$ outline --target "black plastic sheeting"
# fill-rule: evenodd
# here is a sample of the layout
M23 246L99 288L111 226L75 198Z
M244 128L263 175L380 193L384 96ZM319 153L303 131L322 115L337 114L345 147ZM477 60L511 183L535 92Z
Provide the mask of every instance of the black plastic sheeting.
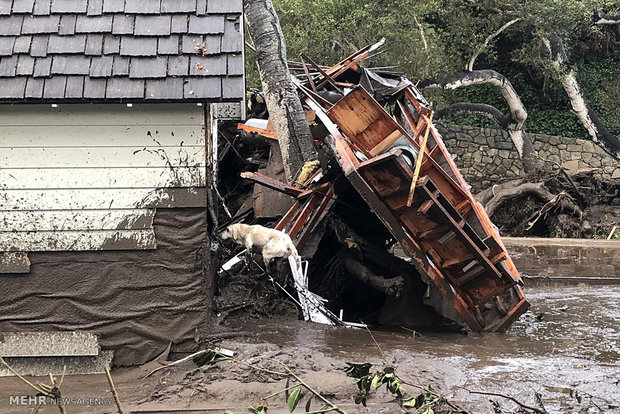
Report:
M31 271L26 275L0 275L0 332L47 331L86 331L98 334L101 348L115 350L114 365L132 365L147 362L162 353L172 340L172 352L190 352L196 349L196 328L205 328L212 298L204 275L206 258L204 254L206 229L204 209L157 210L154 225L158 249L151 251L130 251L39 253L30 253Z

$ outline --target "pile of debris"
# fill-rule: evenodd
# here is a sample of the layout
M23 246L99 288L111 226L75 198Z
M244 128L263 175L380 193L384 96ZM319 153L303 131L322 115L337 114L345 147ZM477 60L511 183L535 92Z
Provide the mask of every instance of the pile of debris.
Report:
M291 261L293 281L305 319L330 324L346 324L343 320L376 324L431 328L457 326L477 332L502 332L530 307L523 294L521 278L484 209L474 198L432 122L433 113L425 99L411 82L399 74L370 70L359 65L378 48L379 44L362 49L329 69L307 60L290 68L301 73L295 79L319 155L317 160L306 165L304 177L296 187L286 184L276 135L267 120L253 119L239 126L238 141L224 143L229 156L237 161L229 164L220 183L227 205L235 207L234 221L251 220L264 224L281 216L274 227L289 234L308 265L300 269ZM244 197L243 185L231 177L240 173L240 168L245 184L255 183L252 197ZM262 103L254 97L254 110ZM285 278L274 281L285 286Z

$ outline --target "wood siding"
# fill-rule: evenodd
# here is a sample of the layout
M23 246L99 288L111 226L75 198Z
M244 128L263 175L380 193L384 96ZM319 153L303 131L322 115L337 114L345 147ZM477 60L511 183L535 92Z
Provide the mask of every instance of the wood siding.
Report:
M155 249L156 243L152 223L156 208L205 207L205 136L203 108L190 104L97 105L77 105L64 105L54 108L49 105L24 105L4 106L0 112L0 252L69 251ZM5 262L15 263L16 256L5 256Z

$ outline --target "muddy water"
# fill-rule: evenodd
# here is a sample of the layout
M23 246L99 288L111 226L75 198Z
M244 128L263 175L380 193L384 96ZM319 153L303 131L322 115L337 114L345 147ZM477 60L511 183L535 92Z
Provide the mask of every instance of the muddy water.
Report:
M325 327L304 322L289 324L260 323L252 329L262 332L260 339L288 347L296 347L302 350L316 350L346 361L372 361L379 365L384 363L397 365L400 373L406 377L432 383L452 400L461 402L478 412L493 412L487 397L472 395L464 389L516 395L524 402L534 406L534 393L540 393L549 412L568 413L577 412L590 406L590 412L598 412L597 405L609 412L620 412L620 408L608 408L620 404L620 286L597 286L541 287L526 290L533 307L507 333L481 336L423 332L421 336L406 332L373 332L383 351L383 357L366 331ZM571 390L578 390L584 397L580 402L571 396ZM587 394L594 395L593 404Z

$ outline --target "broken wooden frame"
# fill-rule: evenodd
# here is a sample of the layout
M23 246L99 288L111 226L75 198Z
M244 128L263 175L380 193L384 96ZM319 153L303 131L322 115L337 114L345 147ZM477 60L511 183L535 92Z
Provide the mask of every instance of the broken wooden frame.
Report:
M311 76L308 67L304 66L307 82L296 82L306 108L316 112L316 122L321 122L329 134L321 141L329 148L344 176L402 247L425 281L443 296L443 304L447 304L459 314L457 322L477 332L503 332L530 306L524 296L520 276L501 241L498 233L481 205L475 201L437 131L430 120L431 109L412 83L401 77L390 103L394 103L393 116L362 86L356 87L334 105L318 96L321 89L328 85L340 91L338 86L348 82L360 70L359 64L377 45L361 50L328 70L320 67L303 55L301 65L309 64L318 76ZM303 246L319 224L329 213L338 197L333 182L321 177L307 189L287 188L285 184L269 182L265 177L247 176L256 182L296 197L295 203L275 227L288 233L298 247ZM414 169L421 151L420 179L415 178ZM415 188L412 199L408 200L411 184ZM424 135L430 131L426 145ZM373 79L381 78L373 73Z

